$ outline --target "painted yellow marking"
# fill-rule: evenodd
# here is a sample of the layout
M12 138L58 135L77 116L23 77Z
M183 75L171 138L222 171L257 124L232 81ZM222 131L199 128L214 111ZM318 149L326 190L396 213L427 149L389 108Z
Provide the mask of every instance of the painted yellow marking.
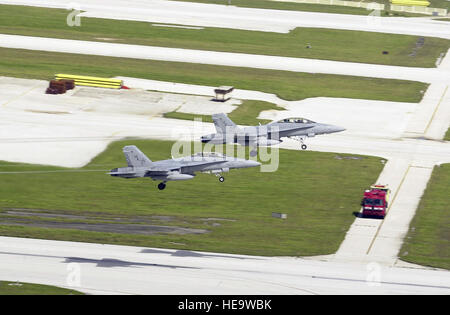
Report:
M376 239L383 224L385 219L389 212L389 211L394 203L399 192L412 166L410 165L408 165L408 167L395 193L393 198L388 207L386 210L386 215L385 217L379 226L370 244L366 253L366 255L368 255Z
M426 134L440 106L444 97L447 92L448 88L448 86L447 85L441 97L439 102L434 111L431 118L430 119L425 129L424 134Z
M37 86L34 86L28 90L15 97L14 97L11 99L2 104L1 106L4 107L10 103L19 99L38 87L39 87L39 85L35 85Z

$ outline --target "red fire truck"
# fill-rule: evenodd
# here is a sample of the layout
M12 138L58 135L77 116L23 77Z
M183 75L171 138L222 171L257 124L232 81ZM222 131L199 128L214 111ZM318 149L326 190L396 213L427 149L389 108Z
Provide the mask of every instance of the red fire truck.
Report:
M384 218L386 214L386 210L388 206L388 199L390 192L389 188L384 185L373 185L370 190L366 190L364 193L364 197L361 204L363 209L362 213L363 217L379 217Z

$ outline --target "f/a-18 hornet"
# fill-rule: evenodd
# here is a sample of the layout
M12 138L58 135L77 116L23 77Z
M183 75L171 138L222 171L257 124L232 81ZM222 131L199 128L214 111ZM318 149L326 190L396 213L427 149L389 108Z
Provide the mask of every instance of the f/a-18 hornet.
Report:
M276 145L282 142L281 138L286 137L299 141L304 151L307 147L304 141L306 137L313 137L316 135L326 134L344 131L345 128L328 124L319 123L303 118L288 118L273 122L263 125L240 128L225 114L213 114L212 118L216 128L217 133L207 135L200 137L203 143L219 144L230 143L236 143L247 146L253 147L252 151L250 152L252 156L256 155L256 146L271 146Z
M158 161L153 162L135 146L133 145L122 148L129 167L114 168L108 174L118 177L127 178L149 177L162 182L158 184L158 189L163 190L166 186L167 181L187 180L195 178L195 172L202 172L215 174L219 179L220 183L224 181L224 177L220 176L222 172L227 172L232 169L255 167L261 165L259 162L227 156L216 152L200 152L193 155L184 157Z

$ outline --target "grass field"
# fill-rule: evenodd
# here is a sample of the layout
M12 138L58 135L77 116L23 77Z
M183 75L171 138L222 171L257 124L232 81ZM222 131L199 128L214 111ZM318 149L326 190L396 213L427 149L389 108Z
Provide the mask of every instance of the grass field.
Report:
M359 8L355 8L340 6L323 5L295 3L265 0L199 0L175 0L173 1L195 2L199 3L216 4L226 5L231 4L235 6L268 9L291 10L298 11L323 12L330 13L355 14L368 15L368 10ZM428 0L430 3L430 7L450 9L450 6L447 0ZM389 14L396 16L413 16L406 13L391 11L393 12L381 11L382 16L389 16ZM383 3L386 5L390 3L390 0L375 0L370 2Z
M332 5L308 4L276 1L264 0L231 0L229 3L229 0L173 0L176 1L193 2L211 4L227 5L231 2L232 5L240 7L283 10L298 11L331 13L344 14L367 15L372 11L361 8L357 8ZM415 14L411 14L400 12L396 12L380 11L381 16L422 16ZM372 2L385 3L390 3L387 1L374 1ZM443 0L433 0L436 1L445 1Z
M260 172L258 168L235 170L222 175L227 179L221 184L214 175L198 174L194 180L179 182L169 182L164 192L156 188L157 183L147 179L122 179L105 175L106 171L114 167L127 166L121 150L124 145L135 144L152 160L169 159L172 142L141 140L114 142L87 166L72 172L56 167L0 162L0 235L115 244L259 255L289 255L296 256L330 254L337 250L354 218L353 212L358 211L362 191L375 181L383 166L379 158L360 156L356 159L347 155L301 151L280 150L280 162L277 172ZM91 231L76 229L64 229L64 224L80 224L84 227L88 224L106 224L111 227L147 224L207 230L202 234L163 234L147 235ZM284 220L273 218L272 212L286 213L288 218Z
M409 227L409 231L400 252L400 258L408 262L440 268L450 269L450 209L449 205L450 187L450 164L444 164L435 168L420 203L415 216Z
M439 8L450 9L450 5L448 1L446 0L426 0L430 2L429 8ZM385 6L390 4L391 3L390 0L374 0L373 2L385 4ZM406 14L406 13L394 11L389 11L391 12L385 12L385 14L391 13L392 14ZM351 1L355 1L357 0L353 0ZM180 0L183 1L185 0Z
M261 119L257 119L261 111L272 110L285 110L272 103L262 101L248 100L244 100L235 110L228 114L229 118L238 125L252 125L265 124L270 122L270 120ZM188 120L201 119L202 122L213 122L211 116L212 115L203 115L187 113L178 112L174 111L174 112L165 113L163 117L170 118L181 119Z
M422 98L422 92L427 90L428 84L411 81L371 78L325 74L316 74L248 68L218 66L198 64L121 58L35 51L0 48L0 75L13 77L43 79L52 79L56 73L64 73L110 77L117 76L123 76L164 81L211 86L229 85L239 89L253 90L276 94L282 99L291 100L299 100L310 97L337 97L405 102L419 102Z
M444 140L449 141L450 141L450 128L449 128L446 133L444 137Z
M187 113L186 113L174 111L172 112L164 113L163 117L175 119L190 120L199 119L203 122L207 122L212 123L213 121L211 117L211 115L206 115Z
M37 284L23 283L0 281L0 296L5 295L82 295L84 294L74 290L67 289L51 286Z
M70 27L66 25L67 10L0 5L0 33L22 35L97 41L194 49L244 53L306 58L418 67L435 67L435 63L440 54L447 51L450 47L450 40L427 37L423 46L417 50L414 56L410 55L416 47L418 36L399 35L369 32L311 28L298 28L287 34L217 28L189 29L154 26L150 23L90 18L82 18L81 27ZM311 44L312 48L306 48L307 44ZM389 54L382 54L383 51L389 51Z
M450 2L446 0L427 0L430 2L430 6L428 7L437 8L443 8L449 10L450 10Z

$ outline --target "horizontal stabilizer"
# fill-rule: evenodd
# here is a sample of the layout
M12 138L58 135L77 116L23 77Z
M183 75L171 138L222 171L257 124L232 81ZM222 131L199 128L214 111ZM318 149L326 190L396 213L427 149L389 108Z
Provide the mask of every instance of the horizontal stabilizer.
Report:
M111 171L106 174L116 177L120 177L129 178L137 177L137 174L132 167L127 167L123 168L116 168L109 170Z

